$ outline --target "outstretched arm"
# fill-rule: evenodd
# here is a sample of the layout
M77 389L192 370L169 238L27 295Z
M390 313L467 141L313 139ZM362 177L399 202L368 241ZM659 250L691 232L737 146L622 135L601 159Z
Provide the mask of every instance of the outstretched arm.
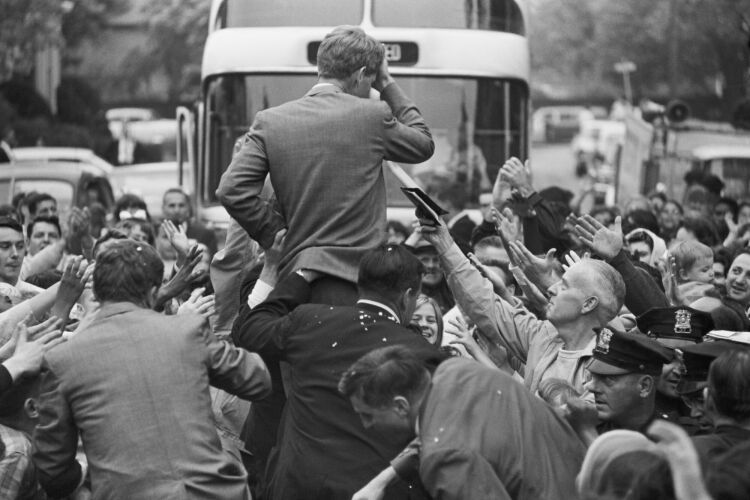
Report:
M590 215L586 215L575 219L576 224L575 229L581 240L590 250L611 264L622 276L626 286L625 306L635 315L639 315L654 307L670 307L670 301L650 276L635 267L623 249L623 235L621 227L621 216L615 219L614 229L609 229Z

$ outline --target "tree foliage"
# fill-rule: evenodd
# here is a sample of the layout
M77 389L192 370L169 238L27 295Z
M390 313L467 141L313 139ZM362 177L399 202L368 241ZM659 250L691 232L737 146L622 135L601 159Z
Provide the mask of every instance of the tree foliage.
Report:
M532 67L535 80L541 90L552 89L568 95L580 96L593 95L617 97L622 93L622 77L614 71L613 65L623 59L635 62L638 70L631 75L636 97L642 96L659 99L688 95L709 95L718 93L724 100L727 111L746 95L748 66L748 33L741 29L744 14L750 16L750 0L565 0L531 0L531 19Z
M59 0L1 0L0 5L0 82L8 79L16 72L29 72L33 66L36 51L47 46L60 46L62 42L60 22L63 11Z
M195 98L199 92L200 76L200 63L204 44L207 36L210 0L166 0L148 5L150 37L145 48L134 51L126 60L129 74L135 79L144 79L161 70L167 75L169 89L169 101L183 101Z
M82 40L98 36L111 17L125 12L130 6L130 0L75 0L66 3L67 7L62 20L62 33L67 46L75 48Z

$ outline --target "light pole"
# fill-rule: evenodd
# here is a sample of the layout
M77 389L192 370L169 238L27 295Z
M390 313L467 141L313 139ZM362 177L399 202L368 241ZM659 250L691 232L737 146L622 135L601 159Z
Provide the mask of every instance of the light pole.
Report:
M630 74L636 70L636 66L634 62L623 59L614 65L614 70L622 75L624 88L625 98L628 103L632 105L633 100L631 84L630 79Z

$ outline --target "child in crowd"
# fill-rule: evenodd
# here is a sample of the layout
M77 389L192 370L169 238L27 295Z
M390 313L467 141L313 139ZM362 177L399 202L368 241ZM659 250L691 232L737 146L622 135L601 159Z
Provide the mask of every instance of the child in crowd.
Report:
M675 260L676 267L675 272L678 288L685 301L689 304L705 296L714 288L713 277L714 252L710 247L696 240L682 241L674 247L671 252Z

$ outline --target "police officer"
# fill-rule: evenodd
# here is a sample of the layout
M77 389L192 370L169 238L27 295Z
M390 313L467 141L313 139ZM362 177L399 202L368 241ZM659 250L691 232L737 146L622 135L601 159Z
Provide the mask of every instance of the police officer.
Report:
M693 346L702 342L703 336L713 329L714 325L710 314L687 307L654 308L649 310L637 318L638 330L670 349L672 358L670 362L664 365L662 372L657 382L656 407L658 413L667 415L667 419L679 424L691 435L698 431L700 427L699 421L690 416L690 408L683 402L677 389L685 370L682 351L686 346Z
M672 358L670 351L653 340L641 334L620 332L609 328L597 329L597 343L593 353L593 359L588 367L591 377L584 387L593 394L598 417L600 422L596 429L600 433L616 429L625 429L643 432L655 418L664 418L657 413L655 408L656 384L664 364L669 363Z

